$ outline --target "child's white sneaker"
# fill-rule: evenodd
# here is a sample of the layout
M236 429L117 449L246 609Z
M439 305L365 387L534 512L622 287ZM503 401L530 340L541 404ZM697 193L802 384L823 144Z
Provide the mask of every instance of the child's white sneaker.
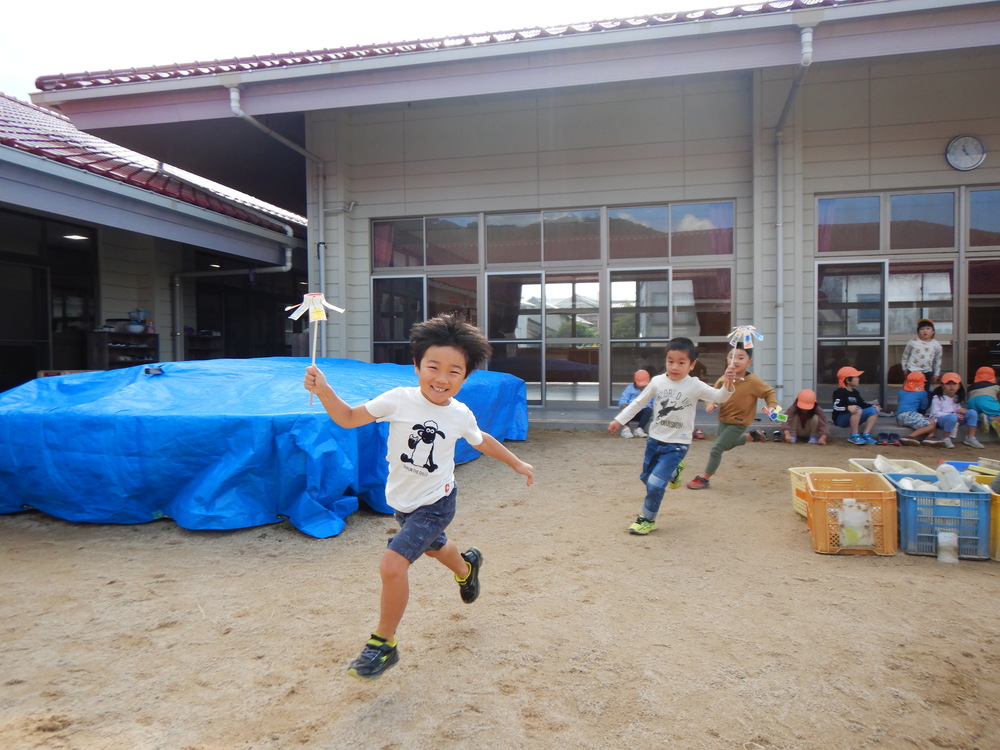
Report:
M966 437L963 441L964 445L975 448L984 448L984 445L975 437Z
M632 430L626 425L621 428L620 434L624 438L632 438L633 434Z
M639 438L643 438L647 437L647 433L641 427L637 427L633 432L634 436Z
M944 447L947 448L951 449L955 447L955 446L951 438L952 437L946 437L943 439Z

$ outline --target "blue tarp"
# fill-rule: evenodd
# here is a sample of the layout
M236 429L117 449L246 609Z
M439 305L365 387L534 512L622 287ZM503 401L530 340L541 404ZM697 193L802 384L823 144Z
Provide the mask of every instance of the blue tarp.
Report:
M146 374L146 366L37 379L0 395L0 514L31 508L74 522L133 524L168 517L188 529L235 529L277 522L286 518L303 533L322 538L338 535L360 500L378 512L390 512L384 495L387 425L374 423L351 431L338 427L301 385L308 358L264 358L161 363L163 375ZM500 440L525 440L528 428L525 382L505 373L477 371L470 376L458 397L474 411L482 429ZM395 386L417 384L414 367L320 358L317 362L342 399L355 406ZM455 457L461 463L480 453L461 440Z

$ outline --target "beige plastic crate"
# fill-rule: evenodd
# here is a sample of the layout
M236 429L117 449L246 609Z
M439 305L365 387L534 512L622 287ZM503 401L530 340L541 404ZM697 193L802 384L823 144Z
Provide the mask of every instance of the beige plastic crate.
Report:
M934 474L935 470L915 460L893 458L889 460L900 467L899 471L894 473ZM867 472L878 473L874 467L875 459L871 458L850 458L849 463L851 471L860 472Z
M813 472L834 473L847 473L846 469L826 467L793 467L788 469L790 475L793 510L804 518L807 518L809 496L806 484L806 475Z

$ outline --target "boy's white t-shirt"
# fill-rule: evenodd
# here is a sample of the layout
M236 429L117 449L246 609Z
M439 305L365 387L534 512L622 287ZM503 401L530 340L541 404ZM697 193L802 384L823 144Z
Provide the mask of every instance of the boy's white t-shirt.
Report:
M397 387L378 396L365 404L367 411L379 421L390 423L386 458L389 465L386 493L387 503L395 510L408 513L422 506L431 504L450 493L454 485L454 454L457 440L464 437L471 446L480 445L484 439L473 413L467 406L452 398L447 405L439 406L425 398L418 387Z
M717 389L690 375L679 381L673 381L664 373L652 378L644 390L616 416L614 420L626 425L646 403L652 401L653 412L646 430L649 437L660 442L690 444L695 420L697 401L702 400L723 404L733 394L724 386Z

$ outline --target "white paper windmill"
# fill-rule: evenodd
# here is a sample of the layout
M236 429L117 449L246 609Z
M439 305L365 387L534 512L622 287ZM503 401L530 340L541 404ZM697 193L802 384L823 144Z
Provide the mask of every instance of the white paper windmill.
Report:
M317 340L319 327L318 322L327 320L326 307L343 315L345 309L331 304L325 300L323 293L305 293L300 304L287 306L284 311L295 310L288 318L297 320L308 311L310 326L312 330L311 345L311 362L314 366L316 362ZM310 404L312 404L312 396L310 392Z

